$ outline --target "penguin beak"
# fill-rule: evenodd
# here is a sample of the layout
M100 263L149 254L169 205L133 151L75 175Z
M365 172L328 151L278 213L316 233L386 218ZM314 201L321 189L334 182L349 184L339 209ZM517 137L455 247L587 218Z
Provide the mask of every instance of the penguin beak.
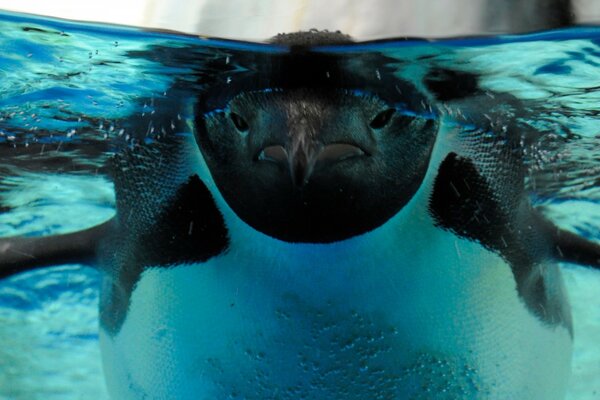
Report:
M319 154L323 149L324 146L321 143L306 139L306 136L297 136L288 144L287 155L287 161L292 180L295 186L301 187L308 183L309 179L312 174Z
M286 165L289 170L293 184L297 187L303 187L308 183L313 173L323 171L334 164L341 161L354 157L362 156L366 154L361 148L355 145L347 143L336 143L326 144L308 139L304 136L294 137L285 147L281 145L274 145L265 147L260 153L258 159L266 161L272 161L282 165Z

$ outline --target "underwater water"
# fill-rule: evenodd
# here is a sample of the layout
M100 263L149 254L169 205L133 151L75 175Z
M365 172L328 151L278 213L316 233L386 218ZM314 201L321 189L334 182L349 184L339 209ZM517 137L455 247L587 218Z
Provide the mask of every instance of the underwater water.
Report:
M253 73L268 82L270 61L287 51L284 47L200 38L192 36L99 25L66 22L5 13L0 16L0 236L39 236L73 231L103 222L114 215L115 197L106 161L117 152L142 146L150 146L167 136L186 134L196 96L212 84L235 89L237 79ZM451 71L458 76L477 75L480 92L495 102L482 110L467 94L459 106L440 103L441 110L454 117L467 133L483 118L489 120L490 135L510 125L523 131L523 149L528 165L527 186L533 204L559 226L600 242L600 121L597 117L600 100L600 28L584 27L529 35L431 41L393 40L354 46L329 46L318 50L342 58L371 57L384 60L381 68L392 69L395 75L417 83L430 78L431 71ZM104 385L98 345L98 306L99 274L89 267L70 265L32 271L0 280L0 400L65 399L108 399ZM575 346L568 400L600 399L600 296L600 272L565 264L563 270L575 320ZM380 80L379 68L373 68L370 79Z

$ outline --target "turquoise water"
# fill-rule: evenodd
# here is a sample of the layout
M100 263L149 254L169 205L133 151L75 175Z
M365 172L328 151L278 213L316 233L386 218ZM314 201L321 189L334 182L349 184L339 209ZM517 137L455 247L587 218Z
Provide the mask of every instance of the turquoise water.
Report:
M10 14L0 15L0 236L23 235L35 236L72 231L100 223L114 214L114 192L104 166L106 159L123 148L147 145L177 132L189 115L189 104L209 83L234 84L239 75L259 71L270 58L287 50L281 47L198 38L191 36L98 25L77 24ZM525 132L523 144L529 166L528 185L533 203L559 225L600 242L600 123L597 116L600 99L600 28L590 27L521 36L430 41L410 40L387 41L350 47L332 46L319 50L343 57L365 57L370 54L384 55L397 75L418 83L434 68L477 74L482 92L495 101L492 108L480 109L467 98L458 106L446 106L446 111L471 130L469 112L494 121L498 129L512 122ZM98 274L91 268L76 266L60 266L14 276L0 283L0 399L105 399L97 335ZM573 370L569 399L600 399L600 297L600 273L565 264L565 277L574 312L576 337ZM519 103L518 109L505 110L508 100Z

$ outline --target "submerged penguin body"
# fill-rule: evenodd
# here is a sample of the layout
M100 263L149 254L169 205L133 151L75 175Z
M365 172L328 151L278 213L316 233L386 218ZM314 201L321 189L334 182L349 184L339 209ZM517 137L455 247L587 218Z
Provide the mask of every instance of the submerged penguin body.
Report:
M549 260L538 260L551 297L548 306L558 308L555 320L540 318L518 290L514 269L503 254L442 226L432 205L441 168L465 148L455 130L442 122L420 186L400 210L380 226L342 240L316 243L286 241L262 233L241 219L222 195L204 159L198 154L190 164L199 178L183 184L204 186L211 197L226 238L223 247L201 262L190 261L145 267L130 295L128 308L118 327L105 311L101 342L111 396L122 399L156 398L201 399L227 398L352 399L377 398L479 399L532 398L559 399L564 395L570 368L571 343L570 320L558 268Z

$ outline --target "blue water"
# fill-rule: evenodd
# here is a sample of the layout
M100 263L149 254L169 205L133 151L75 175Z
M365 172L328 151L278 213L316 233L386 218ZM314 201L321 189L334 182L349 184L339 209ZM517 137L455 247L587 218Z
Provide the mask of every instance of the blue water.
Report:
M195 93L216 80L235 84L236 76L260 67L269 57L286 51L283 47L211 39L111 26L73 23L5 13L0 15L0 230L0 236L22 235L35 236L66 232L92 226L111 217L114 212L114 192L104 166L106 159L123 148L152 143L165 135L176 134L178 124L188 118ZM600 242L600 120L596 117L600 98L600 28L587 27L517 36L430 41L393 40L361 45L324 47L319 51L363 57L368 54L385 54L397 75L418 83L433 67L478 74L481 88L502 107L503 95L510 94L524 105L515 122L536 133L524 138L530 171L527 181L533 203L558 225ZM80 266L60 266L14 276L0 283L0 399L23 400L48 399L106 399L100 363L97 332L98 274L92 269ZM600 297L600 273L573 266L564 267L575 319L576 343L569 400L600 399ZM468 121L460 108L446 110L458 120Z

